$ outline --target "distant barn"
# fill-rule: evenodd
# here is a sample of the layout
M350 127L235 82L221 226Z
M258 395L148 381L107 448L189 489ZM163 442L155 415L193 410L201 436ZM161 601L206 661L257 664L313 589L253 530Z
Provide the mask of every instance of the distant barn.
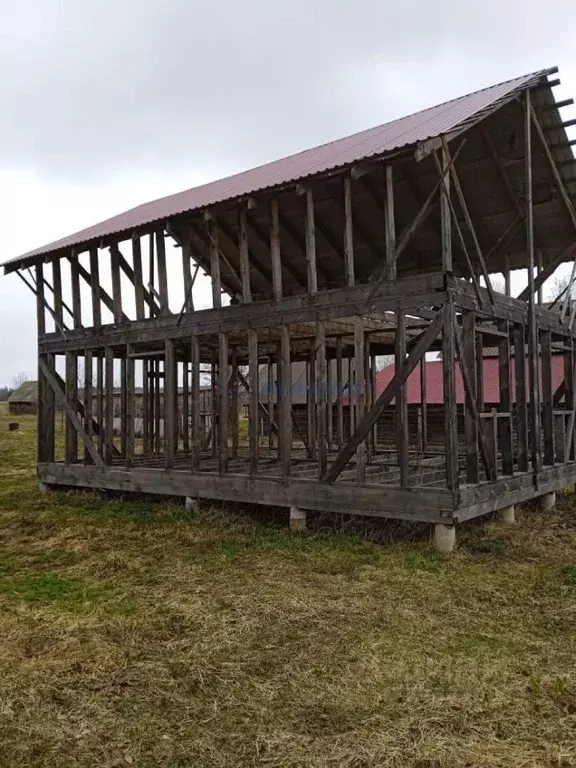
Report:
M38 385L37 381L27 381L22 384L9 396L8 401L9 413L13 415L22 415L29 414L36 415L38 410Z

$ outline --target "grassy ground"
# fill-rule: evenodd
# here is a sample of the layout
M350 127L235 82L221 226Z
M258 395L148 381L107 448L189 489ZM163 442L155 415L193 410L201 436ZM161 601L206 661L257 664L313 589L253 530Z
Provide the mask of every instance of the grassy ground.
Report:
M461 528L458 554L442 558L431 549L426 529L382 523L349 525L335 531L319 518L307 536L291 537L279 512L256 520L236 511L205 509L200 516L188 516L182 505L107 501L95 495L56 492L40 497L34 484L34 420L20 416L21 431L8 433L6 410L0 411L0 766L112 767L265 766L445 768L455 766L576 766L576 503L566 497L552 517L525 510L516 529L507 529L489 520Z

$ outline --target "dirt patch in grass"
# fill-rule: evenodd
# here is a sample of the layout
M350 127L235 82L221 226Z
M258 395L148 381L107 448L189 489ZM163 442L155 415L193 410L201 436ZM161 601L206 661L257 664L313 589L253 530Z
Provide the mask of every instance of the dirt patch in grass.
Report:
M23 416L18 439L5 429L6 413L0 413L0 766L191 768L245 766L377 768L453 768L457 766L576 766L576 498L563 498L552 516L524 509L515 528L507 528L487 519L460 527L458 551L449 558L431 548L427 527L313 516L308 533L294 537L287 532L285 512L209 507L192 516L179 504L112 500L81 492L37 494L34 470L34 429L32 419Z

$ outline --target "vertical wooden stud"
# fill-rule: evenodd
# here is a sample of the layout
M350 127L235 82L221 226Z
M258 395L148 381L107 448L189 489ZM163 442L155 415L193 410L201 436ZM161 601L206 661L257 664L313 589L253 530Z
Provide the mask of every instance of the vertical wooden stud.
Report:
M352 180L350 176L346 175L343 182L344 210L344 250L345 274L346 286L355 286L354 236L353 238L353 218L352 195Z
M407 386L405 382L399 389L395 397L396 436L397 452L400 474L400 486L407 486L409 479L409 448L408 417ZM395 364L396 371L400 370L406 359L406 318L404 310L398 310L396 314Z
M274 197L271 201L270 206L270 248L272 272L273 293L273 297L276 301L282 298L282 272L281 261L280 238L279 209L278 197Z
M257 473L258 465L258 431L259 409L259 375L258 352L258 339L257 332L253 330L248 330L249 373L250 386L249 403L249 442L250 464L250 472L253 474Z
M290 339L288 326L282 325L280 329L280 336L278 372L279 386L278 385L279 396L278 425L279 457L284 476L288 477L291 472L292 423L291 382L291 372Z
M199 340L197 336L192 336L191 341L191 467L194 472L198 471L200 467L200 357Z
M93 326L98 329L102 325L101 310L100 285L99 268L98 247L92 246L89 253L90 265L91 291L92 317Z
M228 470L228 339L226 333L219 332L219 384L218 389L219 411L219 469L220 473L226 473Z
M137 320L141 320L145 319L144 288L144 283L142 263L141 241L139 236L135 235L132 238L133 268L134 272L135 307Z
M176 364L174 342L172 339L165 339L164 392L164 452L165 468L170 470L174 465L176 430L176 396L177 392L176 371Z
M249 236L246 205L243 205L238 212L238 220L239 240L238 244L242 293L242 301L249 304L252 300L250 278L249 247Z
M162 314L170 314L169 304L168 281L167 275L166 256L164 229L161 228L156 231L156 246L157 256L158 278L158 287L160 306Z
M396 239L395 218L394 197L393 174L393 166L388 163L385 167L385 184L386 188L385 207L386 254L386 260L388 267L388 276L391 281L397 279L396 251Z
M305 230L307 277L308 292L312 294L317 293L317 274L316 251L315 219L314 216L314 199L312 190L309 187L306 192L306 209Z
M364 417L365 411L365 386L363 373L364 367L364 325L362 316L354 316L354 334L355 362L356 379L354 389L354 398L356 405L355 411L356 411L355 423L357 427ZM356 452L356 458L357 480L362 484L365 480L365 472L366 450L365 442L361 442L358 446Z
M106 463L111 464L113 459L114 449L114 353L111 347L105 347L105 354L104 396L104 404L105 412L104 416L105 432L105 459Z

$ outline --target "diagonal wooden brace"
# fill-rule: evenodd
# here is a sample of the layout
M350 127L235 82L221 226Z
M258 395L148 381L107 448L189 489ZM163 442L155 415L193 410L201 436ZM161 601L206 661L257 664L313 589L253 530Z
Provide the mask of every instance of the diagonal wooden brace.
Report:
M340 451L322 478L320 482L331 483L335 481L362 442L366 438L384 410L389 404L437 337L443 326L443 312L439 311L425 332L419 336L402 366L397 370L394 376L359 424L354 433Z
M68 419L70 420L88 452L93 460L95 465L104 466L104 461L98 452L84 429L83 425L76 412L72 409L67 401L65 393L58 381L46 364L42 358L39 358L39 367L46 380L50 386L65 412Z

